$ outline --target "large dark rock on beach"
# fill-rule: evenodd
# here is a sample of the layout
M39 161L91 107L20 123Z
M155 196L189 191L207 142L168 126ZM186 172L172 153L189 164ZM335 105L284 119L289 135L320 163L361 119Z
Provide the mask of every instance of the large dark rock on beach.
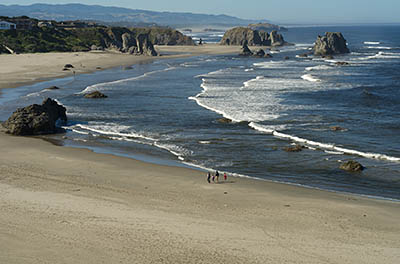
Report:
M364 170L364 166L357 162L352 160L350 160L341 164L340 169L345 170L351 172L359 172L363 170Z
M349 53L350 52L348 48L347 49L347 44L346 40L340 32L327 32L326 31L325 36L318 36L318 37L313 48L314 54L315 55L324 56L328 55L341 54Z
M54 100L48 98L43 101L42 105L35 104L22 108L17 109L3 125L7 133L20 136L35 135L52 134L57 133L58 130L56 126L56 121L60 120L66 124L67 119L66 112L66 108L59 104Z

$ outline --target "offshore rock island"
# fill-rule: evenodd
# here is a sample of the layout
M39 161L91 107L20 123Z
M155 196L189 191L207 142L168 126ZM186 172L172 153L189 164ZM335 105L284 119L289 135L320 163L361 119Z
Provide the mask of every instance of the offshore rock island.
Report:
M325 56L328 55L342 54L349 53L350 51L347 46L347 42L346 40L340 32L326 32L324 36L318 36L318 37L313 48L314 54L315 55Z
M266 31L262 31L254 30L248 27L237 27L227 31L224 35L220 43L222 45L242 45L246 44L250 46L278 46L291 45L286 42L281 34L274 30L270 33Z

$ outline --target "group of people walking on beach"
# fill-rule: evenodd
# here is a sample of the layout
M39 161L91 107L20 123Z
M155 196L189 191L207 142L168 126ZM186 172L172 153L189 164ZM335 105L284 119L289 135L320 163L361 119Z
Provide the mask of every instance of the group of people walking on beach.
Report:
M207 175L207 182L210 183L211 183L211 181L215 183L218 183L219 181L219 177L220 175L218 171L216 171L215 174L211 174L211 172L208 172ZM225 173L224 173L224 179L226 182L227 178L227 174Z

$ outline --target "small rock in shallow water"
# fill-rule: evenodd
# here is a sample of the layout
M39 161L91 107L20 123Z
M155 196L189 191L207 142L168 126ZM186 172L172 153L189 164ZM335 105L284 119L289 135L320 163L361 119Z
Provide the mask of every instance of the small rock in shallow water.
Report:
M297 146L287 147L283 148L284 151L289 152L298 152L302 151L305 147L301 145L295 145Z
M231 120L227 118L221 118L217 120L219 123L227 124L232 123L232 120Z
M107 98L107 96L102 93L98 91L96 91L92 92L87 94L86 93L84 97L87 98L95 99L100 98Z
M332 126L331 129L333 131L344 131L345 129L341 127L337 126Z
M359 172L363 170L364 170L364 166L357 162L352 160L345 162L341 164L340 169L352 172Z

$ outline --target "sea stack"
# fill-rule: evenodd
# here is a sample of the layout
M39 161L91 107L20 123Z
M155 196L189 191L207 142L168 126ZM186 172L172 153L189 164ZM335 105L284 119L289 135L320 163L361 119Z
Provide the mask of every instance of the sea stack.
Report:
M325 36L318 36L318 37L313 48L314 54L315 55L322 56L338 54L343 54L348 53L350 52L348 48L347 47L346 40L340 32L327 32L326 31Z
M250 46L278 46L291 45L286 42L281 34L277 33L277 31L273 31L269 33L265 31L259 31L244 27L237 27L226 31L220 43L222 45L242 45L245 43Z

